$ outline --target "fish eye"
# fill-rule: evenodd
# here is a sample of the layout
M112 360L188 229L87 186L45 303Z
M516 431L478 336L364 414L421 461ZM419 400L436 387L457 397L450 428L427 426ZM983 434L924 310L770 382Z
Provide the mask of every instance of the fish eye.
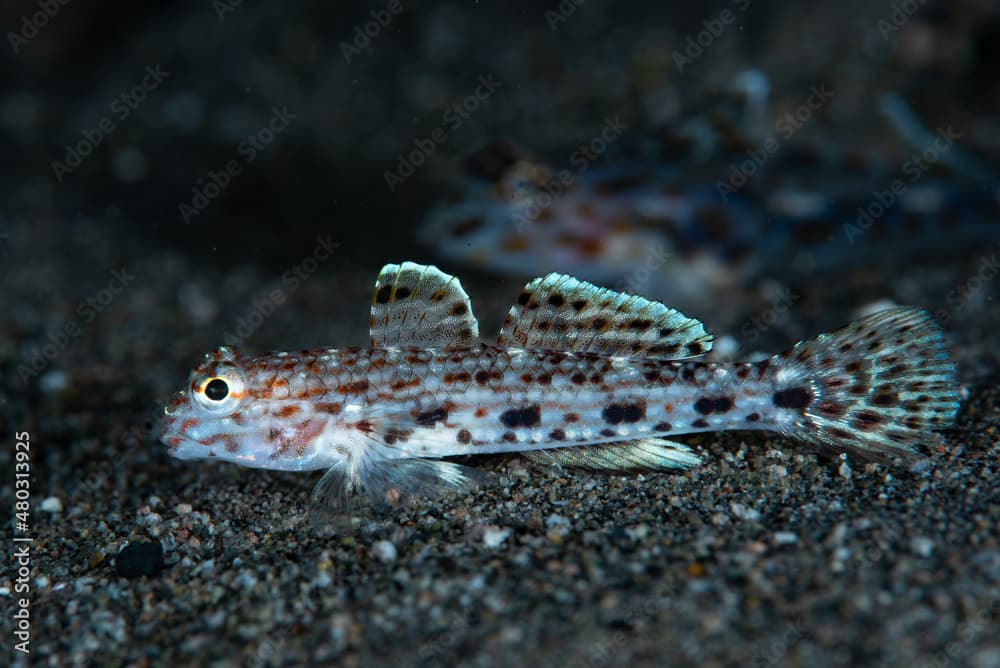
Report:
M211 379L205 386L204 391L207 398L213 401L223 401L229 393L229 385L224 379L216 377Z
M242 371L233 365L227 365L223 364L203 375L197 377L192 381L193 399L204 409L214 413L225 413L234 409L240 402L243 396L244 386L244 377Z

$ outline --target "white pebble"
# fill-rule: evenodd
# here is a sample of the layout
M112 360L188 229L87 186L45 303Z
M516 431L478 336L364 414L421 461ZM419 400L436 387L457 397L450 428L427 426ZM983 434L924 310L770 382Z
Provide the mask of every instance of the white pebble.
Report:
M934 541L929 538L922 536L918 536L911 539L911 550L916 554L922 557L929 557L932 553L935 547Z
M384 563L390 563L394 562L397 556L397 550L392 542L385 540L375 542L372 546L372 552L378 560Z
M509 537L510 533L509 529L494 527L486 527L482 538L484 545L488 548L497 548Z
M63 511L63 505L59 497L46 497L41 503L41 510L52 513L58 513Z
M756 521L760 519L761 515L757 510L749 507L744 504L735 502L730 504L731 513L739 519L747 521Z
M39 380L39 389L44 393L48 394L57 393L65 389L69 383L69 378L67 374L59 370L51 370L43 375Z
M798 541L798 536L794 533L781 531L783 532L776 532L773 537L775 544L780 545L796 544Z

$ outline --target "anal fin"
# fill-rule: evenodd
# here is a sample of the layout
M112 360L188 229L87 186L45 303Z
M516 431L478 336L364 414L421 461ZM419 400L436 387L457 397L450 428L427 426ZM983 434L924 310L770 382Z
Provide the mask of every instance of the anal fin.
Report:
M626 442L529 451L522 454L528 458L539 463L563 465L593 470L620 471L640 469L657 470L690 468L700 463L701 459L692 449L682 443L656 438L650 438Z

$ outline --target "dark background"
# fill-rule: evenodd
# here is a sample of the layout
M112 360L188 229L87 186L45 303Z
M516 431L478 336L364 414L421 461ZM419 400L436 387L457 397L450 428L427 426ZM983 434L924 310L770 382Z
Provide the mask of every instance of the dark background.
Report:
M849 319L859 307L882 298L919 303L943 313L968 399L945 445L915 465L864 468L775 439L736 434L693 439L710 454L707 465L689 474L620 477L570 471L556 477L512 457L481 462L499 478L466 506L424 507L351 539L317 539L301 522L312 478L170 460L151 432L159 407L203 353L221 344L327 235L338 250L253 328L242 345L250 351L364 342L370 286L382 263L407 259L442 262L432 246L416 244L414 229L429 208L455 195L459 159L494 139L510 139L544 156L561 156L599 131L605 117L621 115L635 141L702 106L708 94L748 66L766 72L772 87L769 115L796 107L812 85L826 84L838 94L798 136L894 157L908 153L875 110L880 93L900 93L929 128L960 127L962 150L991 161L1000 153L1000 7L983 1L904 3L843 2L623 3L587 0L552 29L546 14L559 4L402 2L403 10L348 62L341 49L384 3L240 3L220 17L211 2L88 3L70 0L25 43L10 44L40 4L14 1L0 7L0 276L0 407L5 443L16 430L33 435L33 659L95 665L279 665L332 660L348 665L468 664L735 665L872 663L987 666L1000 664L1000 570L997 420L996 271L984 273L974 296L956 308L947 295L970 284L999 247L996 233L957 254L939 242L928 257L801 287L810 298L788 309L753 345L770 351ZM501 86L395 193L386 188L384 174L488 74ZM240 156L239 143L267 124L277 106L297 117L199 214L186 223L178 209L203 177ZM492 275L455 264L489 333L526 277ZM115 556L125 543L160 542L166 547L165 566L138 580L120 577ZM689 68L679 73L671 55L725 9L737 17ZM108 116L116 123L89 156L59 181L52 167ZM122 119L111 105L155 66L170 74ZM752 302L718 317L734 335L761 310ZM123 290L111 290L113 270L131 276ZM498 548L483 541L496 530L509 532ZM711 324L713 303L698 314Z

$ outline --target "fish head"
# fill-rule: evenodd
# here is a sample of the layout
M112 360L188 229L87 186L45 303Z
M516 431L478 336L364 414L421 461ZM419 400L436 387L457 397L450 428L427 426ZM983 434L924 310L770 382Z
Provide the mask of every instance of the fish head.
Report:
M226 346L207 354L202 362L193 369L184 388L173 394L163 409L160 438L174 457L187 460L192 459L213 458L253 466L266 466L266 460L273 450L266 420L254 419L253 410L254 398L248 390L248 372L243 359L236 349Z

